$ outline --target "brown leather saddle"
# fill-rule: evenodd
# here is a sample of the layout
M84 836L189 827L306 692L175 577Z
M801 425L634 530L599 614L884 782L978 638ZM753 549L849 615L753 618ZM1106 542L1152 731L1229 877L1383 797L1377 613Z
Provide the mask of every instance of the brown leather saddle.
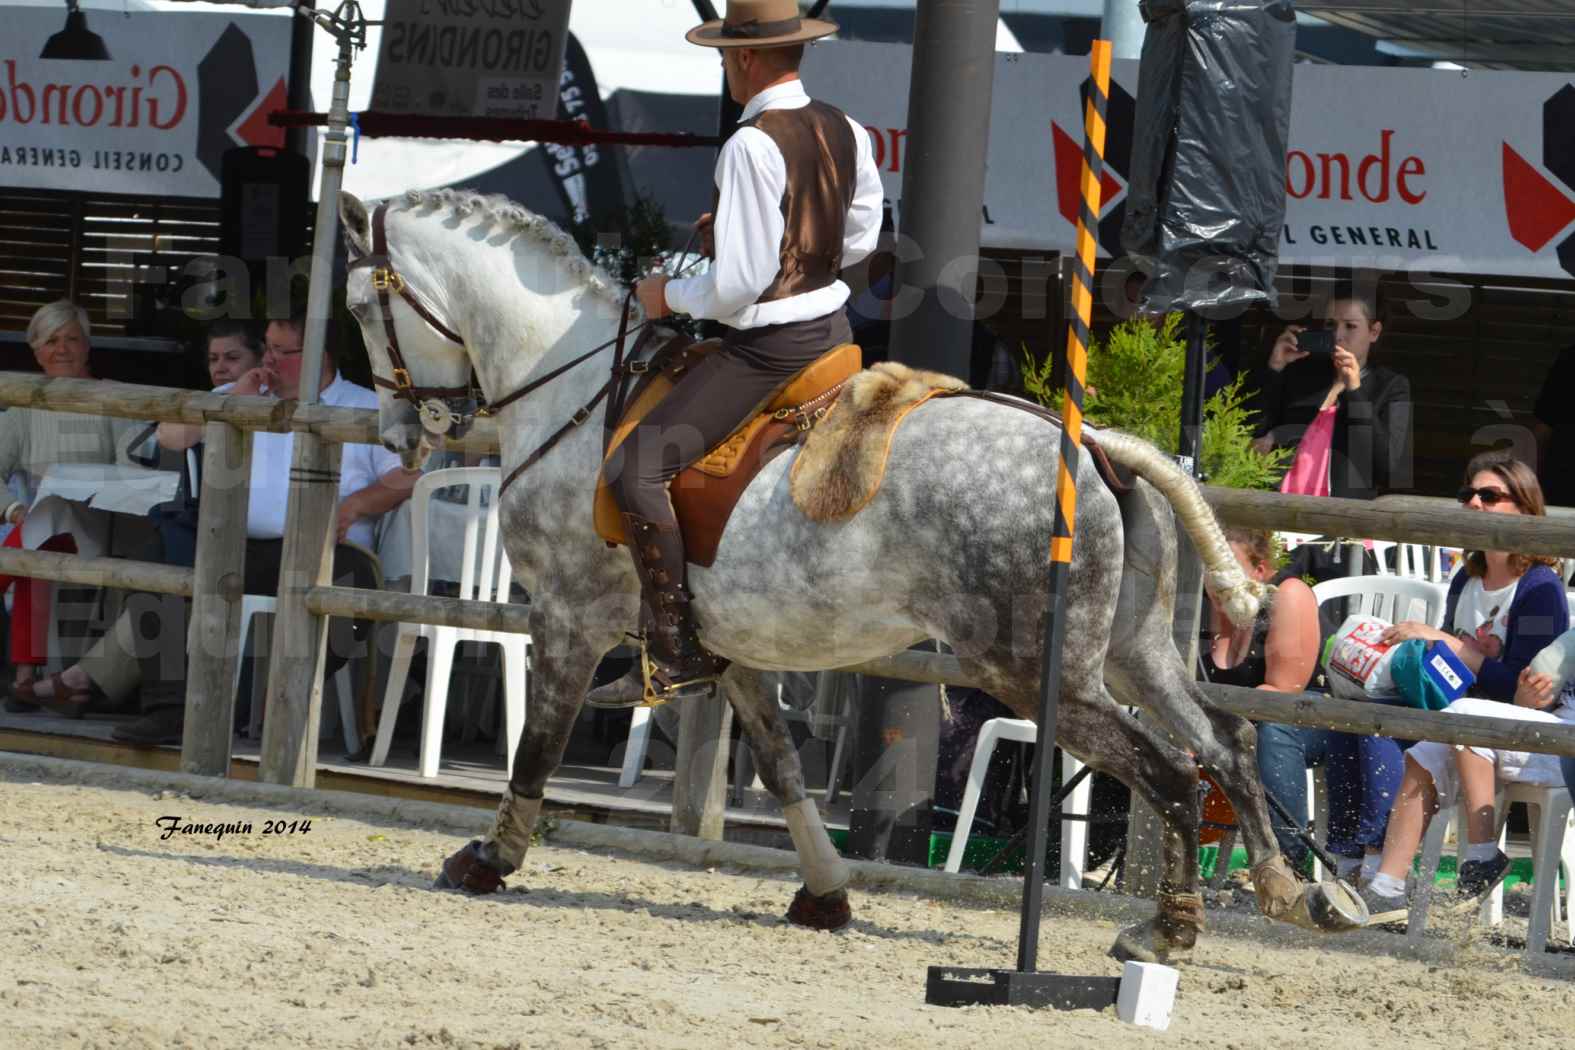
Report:
M705 567L712 565L727 521L746 487L764 465L796 443L826 414L845 383L863 367L860 347L846 343L832 349L794 376L761 410L669 483L669 491L685 542L687 562ZM695 342L684 336L671 336L645 357L650 345L663 337L648 329L634 349L633 357L649 362L612 429L595 493L594 524L598 535L611 545L627 545L622 516L606 477L606 463L639 422L658 406L686 371L720 346L720 341Z

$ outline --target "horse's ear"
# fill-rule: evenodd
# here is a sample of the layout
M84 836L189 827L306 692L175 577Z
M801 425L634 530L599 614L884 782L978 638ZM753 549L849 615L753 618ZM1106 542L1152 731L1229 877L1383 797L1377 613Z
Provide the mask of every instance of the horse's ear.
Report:
M355 254L364 255L371 252L371 231L369 214L364 204L355 195L341 190L339 198L339 215L346 244Z

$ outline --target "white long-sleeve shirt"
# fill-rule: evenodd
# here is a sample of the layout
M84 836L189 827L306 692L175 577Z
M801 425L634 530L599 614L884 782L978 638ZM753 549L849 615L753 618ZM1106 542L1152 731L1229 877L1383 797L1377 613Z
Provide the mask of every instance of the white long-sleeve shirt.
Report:
M293 433L256 432L252 435L251 494L248 503L247 537L255 539L275 539L283 536L289 493L289 477L293 454ZM379 444L348 443L343 445L338 494L339 501L373 484L400 464L399 457ZM374 391L346 380L336 372L331 383L322 390L318 403L331 407L378 408L377 396ZM375 519L363 517L352 524L346 535L347 541L373 548ZM234 383L215 388L215 392L229 392Z
M753 127L742 127L728 140L720 155L715 177L719 195L714 221L715 259L707 273L668 282L665 295L668 307L674 311L744 329L820 318L842 307L850 295L849 287L839 279L824 288L763 303L755 302L778 275L785 225L781 207L787 181L786 163L777 145L765 132ZM876 247L882 219L883 191L867 131L850 118L856 145L856 176L854 196L846 220L841 266L851 266L864 258ZM765 110L802 108L811 101L797 78L759 92L746 104L740 121L748 121Z

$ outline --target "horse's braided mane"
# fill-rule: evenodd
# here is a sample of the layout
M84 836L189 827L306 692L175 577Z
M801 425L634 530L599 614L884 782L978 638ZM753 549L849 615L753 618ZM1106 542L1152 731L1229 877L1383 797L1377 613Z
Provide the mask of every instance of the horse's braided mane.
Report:
M533 239L561 260L566 269L598 295L616 306L621 306L625 295L616 281L601 268L585 257L576 241L555 223L502 195L485 195L470 191L445 188L431 191L410 190L402 198L408 207L448 208L461 217L477 214L502 224Z

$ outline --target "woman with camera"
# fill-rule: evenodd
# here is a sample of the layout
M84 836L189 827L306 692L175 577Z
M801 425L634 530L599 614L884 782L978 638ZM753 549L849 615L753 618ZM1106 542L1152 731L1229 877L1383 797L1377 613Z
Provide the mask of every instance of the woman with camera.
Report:
M1336 288L1329 300L1322 329L1288 326L1277 339L1265 365L1254 372L1253 381L1258 390L1258 435L1255 445L1261 453L1284 446L1297 450L1281 488L1286 493L1365 499L1409 487L1411 478L1412 418L1410 385L1406 376L1374 363L1371 357L1383 331L1376 294L1345 283Z

